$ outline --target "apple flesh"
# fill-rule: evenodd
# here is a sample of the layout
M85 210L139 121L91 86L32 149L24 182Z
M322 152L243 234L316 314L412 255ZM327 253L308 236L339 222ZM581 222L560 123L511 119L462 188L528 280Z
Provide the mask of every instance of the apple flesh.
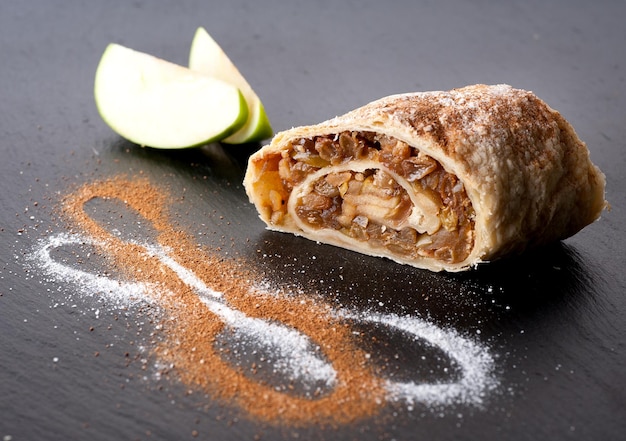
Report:
M248 108L244 96L236 86L221 80L117 44L110 44L104 52L96 72L94 90L96 105L104 121L121 136L139 145L160 148L186 148L221 140L238 131L248 120Z
M237 132L221 141L230 144L236 144L254 142L269 138L273 135L273 131L261 101L244 77L222 49L203 27L199 27L196 32L190 49L189 64L190 69L231 84L238 88L244 96L248 107L248 116L244 125Z

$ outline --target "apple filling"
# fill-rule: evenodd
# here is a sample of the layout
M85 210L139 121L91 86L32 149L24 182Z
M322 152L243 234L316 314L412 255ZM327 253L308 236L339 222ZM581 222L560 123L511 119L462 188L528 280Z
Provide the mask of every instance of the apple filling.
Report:
M266 215L274 225L294 225L304 231L310 232L324 230L347 236L350 240L365 241L370 248L384 249L396 255L433 258L450 263L462 262L470 253L474 242L474 211L463 185L455 175L446 171L437 161L398 139L372 132L343 132L338 134L293 140L290 148L267 163L262 181L267 185L264 195Z

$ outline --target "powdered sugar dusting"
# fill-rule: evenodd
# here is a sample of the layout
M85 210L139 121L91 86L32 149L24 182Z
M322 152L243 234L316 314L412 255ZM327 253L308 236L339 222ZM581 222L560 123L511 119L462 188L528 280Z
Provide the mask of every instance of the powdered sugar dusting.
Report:
M393 314L380 314L376 313L362 314L346 314L345 316L356 320L384 325L394 330L406 333L415 341L423 340L440 349L449 357L460 365L461 377L458 381L449 383L433 383L399 382L388 380L386 384L390 400L405 400L408 404L423 403L431 406L450 405L460 403L464 404L481 405L486 394L498 385L494 375L494 360L489 351L486 347L463 336L453 330L439 327L417 316L400 316Z
M498 383L494 373L494 360L488 348L450 329L445 329L416 316L405 316L345 310L338 310L333 313L341 319L385 326L392 332L406 333L415 342L424 341L438 348L459 365L461 372L460 380L446 383L420 383L413 381L400 382L387 379L384 386L387 393L387 400L396 402L403 401L411 408L418 403L433 407L457 404L481 405L489 392L495 389ZM331 364L320 356L320 349L304 334L286 325L248 316L224 303L220 292L209 287L191 270L181 265L172 258L163 247L146 245L146 250L172 269L180 279L193 288L204 304L224 321L226 325L247 342L263 347L275 354L274 372L290 381L300 381L308 390L321 382L332 388L337 382L337 373ZM33 255L45 272L61 282L74 284L79 287L81 293L90 296L99 295L104 296L118 306L130 305L150 299L161 288L155 284L116 280L104 275L92 274L55 261L51 255L51 249L78 244L104 245L92 238L59 234L41 243Z
M307 336L285 325L247 316L243 313L207 299L202 300L211 310L217 314L236 332L243 335L247 343L253 343L274 353L275 359L273 366L274 372L290 380L301 382L306 390L312 390L320 381L331 388L336 382L336 371L331 365L319 356L319 347L313 343Z
M132 281L126 281L114 279L104 274L96 274L78 269L72 266L64 264L54 259L50 253L55 249L75 245L89 245L102 246L103 243L90 237L63 233L51 237L41 242L39 246L30 257L33 261L37 262L43 273L62 283L72 284L80 288L80 293L89 296L102 296L118 307L130 306L150 300L149 293L157 291L159 287L154 284Z

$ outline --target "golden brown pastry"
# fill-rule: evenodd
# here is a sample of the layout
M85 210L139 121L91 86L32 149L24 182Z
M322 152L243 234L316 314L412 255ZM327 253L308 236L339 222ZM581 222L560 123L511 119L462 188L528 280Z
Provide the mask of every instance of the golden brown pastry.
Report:
M457 271L538 245L569 237L598 218L606 203L604 198L605 176L590 162L588 150L565 119L532 93L503 85L476 85L445 92L427 92L389 96L320 124L294 128L277 134L271 142L250 157L244 183L248 195L269 229L292 233L317 241L435 271Z

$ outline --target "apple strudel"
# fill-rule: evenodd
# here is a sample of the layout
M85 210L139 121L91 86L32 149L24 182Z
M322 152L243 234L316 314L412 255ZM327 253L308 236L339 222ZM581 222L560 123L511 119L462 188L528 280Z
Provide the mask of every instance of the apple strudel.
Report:
M389 96L319 124L293 128L277 134L272 141L250 157L244 183L248 195L269 229L296 234L317 241L431 270L461 271L480 263L570 236L598 218L606 203L604 197L605 177L590 160L588 149L565 119L532 93L503 85L475 85L444 92L424 92Z

